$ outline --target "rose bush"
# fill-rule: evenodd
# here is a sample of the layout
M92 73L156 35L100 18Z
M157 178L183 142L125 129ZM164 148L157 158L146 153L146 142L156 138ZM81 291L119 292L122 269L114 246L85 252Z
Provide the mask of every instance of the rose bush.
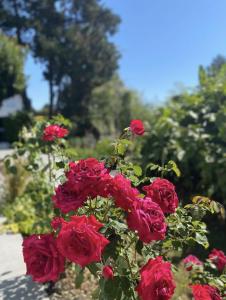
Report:
M141 167L128 160L127 153L131 155L130 148L135 135L143 135L145 132L143 124L140 120L133 120L128 128L124 130L119 139L114 142L114 152L100 161L91 157L74 162L70 162L70 157L63 155L57 161L57 165L52 164L50 180L56 186L52 196L53 212L54 217L48 221L49 226L45 227L45 236L51 236L51 243L41 237L44 253L40 253L41 249L39 243L41 235L39 234L24 238L24 259L27 266L27 273L33 276L34 281L44 282L55 281L63 270L63 260L67 261L65 267L79 266L77 274L79 279L84 269L88 269L98 281L98 287L93 293L94 298L102 300L129 300L133 299L150 300L165 300L172 299L177 292L177 283L175 279L179 267L177 254L182 254L196 244L208 249L207 228L202 219L207 213L218 213L221 208L217 202L201 196L193 198L191 203L183 207L179 202L174 185L166 178L167 174L180 176L180 172L175 163L171 161L165 166L151 165L153 169L161 170L162 177L148 177ZM192 256L188 257L184 261L189 278L188 287L197 299L195 285L208 286L209 299L223 299L226 280L222 269L222 255L214 254L203 264ZM43 149L50 151L49 156L54 155L54 151L62 151L60 137L53 133L54 139L42 139L47 127L43 126L38 136ZM27 247L32 240L38 241ZM59 176L55 176L56 165ZM39 274L39 261L42 269ZM203 267L196 269L195 264ZM217 270L220 261L220 272Z

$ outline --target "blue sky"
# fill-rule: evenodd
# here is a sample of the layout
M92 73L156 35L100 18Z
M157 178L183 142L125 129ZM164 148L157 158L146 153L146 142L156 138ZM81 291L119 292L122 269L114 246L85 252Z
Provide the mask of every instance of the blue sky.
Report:
M121 77L125 82L128 87L138 90L143 96L145 100L155 104L161 103L174 91L182 84L187 87L194 87L197 83L197 71L200 64L205 66L209 64L214 57L218 54L226 55L226 0L101 0L105 5L109 7L122 18L122 22L117 33L113 39L122 55L119 71ZM28 93L31 98L35 108L39 108L48 102L48 86L42 77L42 72L39 64L35 64L33 60L29 56L25 68L25 72L28 77Z

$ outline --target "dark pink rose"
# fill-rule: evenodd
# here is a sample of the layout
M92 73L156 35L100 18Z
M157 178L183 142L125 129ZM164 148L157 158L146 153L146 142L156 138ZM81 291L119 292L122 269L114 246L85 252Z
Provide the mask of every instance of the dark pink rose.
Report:
M195 300L222 300L221 296L220 296L218 291L217 289L213 287L208 285L203 285L197 284L192 286L192 291L194 299Z
M154 202L158 203L164 213L174 213L176 209L178 206L178 199L177 194L176 194L174 185L172 183L165 179L157 178L153 183L147 186L144 186L143 189L147 194L147 196L151 198Z
M133 134L138 135L143 135L145 131L143 123L141 120L132 120L130 124L130 129Z
M132 209L128 213L127 218L127 222L129 229L137 232L139 237L142 242L149 243L155 240L164 240L167 226L166 225L164 215L161 209L158 204L154 202L149 198L143 198L145 199L140 199L135 202Z
M138 189L132 188L130 180L126 178L123 175L119 174L112 178L108 186L108 190L110 195L114 198L116 206L121 208L127 211L131 208L134 202L138 196L140 191L136 190Z
M48 125L44 130L43 137L42 137L44 141L53 141L57 138L62 138L68 135L68 133L69 133L67 129L62 127L58 125Z
M65 260L63 256L59 252L56 246L56 242L52 234L41 234L39 235L32 235L24 239L23 244L23 253L24 259L27 269L27 275L31 275L33 280L34 281L42 283L46 282L51 281L55 282L59 277L60 273L64 272L64 264Z
M168 300L172 298L175 289L175 285L171 269L171 263L163 261L161 256L154 259L150 259L146 265L140 270L141 278L139 283L136 289L141 300Z
M209 255L209 259L215 264L218 270L218 271L222 272L224 269L226 265L226 257L223 251L217 249L213 249Z
M71 261L83 267L93 262L97 262L101 260L101 256L104 249L109 242L103 235L97 231L103 226L94 216L87 217L84 215L82 216L72 216L71 221L62 223L61 229L57 238L57 245L59 250L62 255Z
M198 265L200 266L204 264L195 256L193 255L188 255L187 257L183 259L183 262L187 271L191 271L194 265L198 266Z

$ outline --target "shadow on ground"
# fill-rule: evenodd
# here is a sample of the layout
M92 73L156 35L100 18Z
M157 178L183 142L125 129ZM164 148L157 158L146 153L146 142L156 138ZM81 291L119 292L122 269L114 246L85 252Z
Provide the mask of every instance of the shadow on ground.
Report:
M44 290L44 286L42 285L38 285L32 282L31 278L26 276L17 276L19 277L9 278L11 279L0 280L0 299L3 300L41 300L48 299L45 297Z

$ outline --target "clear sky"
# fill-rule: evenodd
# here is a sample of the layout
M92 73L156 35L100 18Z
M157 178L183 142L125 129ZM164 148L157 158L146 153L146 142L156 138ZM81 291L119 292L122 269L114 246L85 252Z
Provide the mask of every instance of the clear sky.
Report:
M200 64L205 66L209 64L214 57L218 54L226 55L226 0L102 0L103 3L110 8L121 17L122 21L118 32L113 39L122 55L119 72L128 87L136 89L142 93L146 101L158 104L166 99L179 83L183 83L186 87L194 87L197 83L197 71ZM35 108L41 108L48 100L48 84L42 79L41 67L30 58L26 62L25 70L28 80L28 93L31 98Z

